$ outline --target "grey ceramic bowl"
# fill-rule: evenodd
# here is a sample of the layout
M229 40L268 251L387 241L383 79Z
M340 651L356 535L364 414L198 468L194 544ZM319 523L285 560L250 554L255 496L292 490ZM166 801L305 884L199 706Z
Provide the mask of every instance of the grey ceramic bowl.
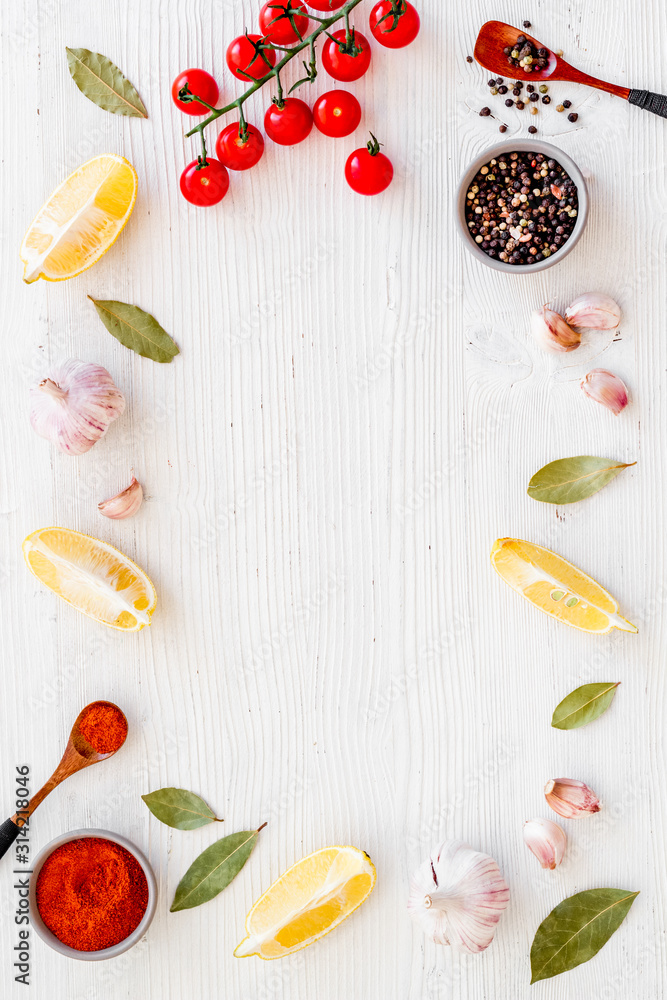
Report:
M486 149L470 164L464 173L457 192L457 228L465 246L474 257L487 266L495 270L518 275L529 274L544 270L558 263L573 250L582 235L587 222L589 206L588 192L584 177L577 165L564 151L549 143L534 139L517 139L504 141ZM465 215L467 191L474 177L483 165L491 159L514 152L532 151L542 153L558 162L566 171L577 187L578 202L577 219L573 232L563 247L544 260L532 265L513 265L490 257L476 244L469 231Z
M105 830L91 829L81 829L59 836L52 841L39 853L35 859L29 885L30 921L38 935L56 951L67 957L84 961L99 961L113 958L127 951L141 939L148 929L155 913L157 898L157 886L155 876L147 859L135 845L122 836ZM148 904L142 920L129 936L114 946L97 951L86 952L74 949L63 943L55 936L43 922L36 904L36 887L39 874L44 863L54 850L64 844L78 839L95 837L108 840L125 848L137 861L143 869L148 884Z

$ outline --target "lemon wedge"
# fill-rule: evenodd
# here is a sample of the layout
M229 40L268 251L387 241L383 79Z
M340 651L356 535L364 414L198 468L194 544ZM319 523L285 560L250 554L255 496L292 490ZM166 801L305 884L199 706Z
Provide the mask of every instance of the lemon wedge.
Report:
M308 946L332 930L362 904L375 886L376 870L369 857L359 849L348 846L335 846L320 850L304 858L282 875L253 906L246 919L246 937L237 947L234 953L237 958L255 955L267 960L283 957Z
M122 156L107 154L89 160L72 173L53 193L42 207L25 235L19 254L24 265L24 281L30 283L41 277L49 281L58 281L72 278L92 266L114 243L131 215L137 197L138 181L136 171L130 162Z
M591 633L605 634L614 629L635 633L637 628L618 614L619 606L612 596L590 577L555 553L543 547L520 539L502 538L495 542L491 555L492 564L500 576L516 591L542 611L577 629Z
M101 623L123 631L137 631L149 625L157 600L155 589L149 578L137 565L115 548L93 537L66 528L48 527L36 531L27 536L23 544L23 552L28 567L41 582L59 596L83 613Z

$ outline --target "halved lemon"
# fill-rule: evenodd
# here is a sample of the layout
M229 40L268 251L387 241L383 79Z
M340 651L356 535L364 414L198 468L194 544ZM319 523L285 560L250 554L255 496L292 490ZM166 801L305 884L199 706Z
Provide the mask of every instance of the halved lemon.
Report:
M325 935L339 924L363 903L374 887L376 880L376 869L367 854L352 846L335 846L320 850L304 858L282 875L253 906L246 919L247 936L237 947L234 953L236 957L258 956L264 959L280 958L302 949Z
M23 551L28 567L39 580L55 593L80 611L99 622L122 631L137 631L149 624L157 602L156 590L149 578L137 565L115 548L95 538L70 529L50 527L34 531L23 542Z
M541 610L573 627L587 632L605 634L614 628L636 634L637 628L618 614L619 607L615 599L593 579L555 553L543 547L520 539L502 538L495 542L491 555L492 564L501 577L515 590Z
M60 281L76 276L93 265L114 243L130 217L136 200L138 185L137 171L128 160L121 156L106 153L89 160L72 173L53 193L42 207L25 235L19 254L24 265L24 281L30 283L41 277L49 281Z

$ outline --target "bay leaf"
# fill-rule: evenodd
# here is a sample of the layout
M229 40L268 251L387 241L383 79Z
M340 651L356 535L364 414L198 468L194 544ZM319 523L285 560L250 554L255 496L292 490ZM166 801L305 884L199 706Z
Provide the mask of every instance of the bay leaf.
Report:
M153 316L136 306L111 300L96 300L88 296L93 303L100 318L110 333L122 344L140 355L160 363L171 363L173 357L179 354L179 349L172 339L154 318Z
M214 822L220 822L205 801L195 794L187 790L173 787L166 787L141 797L153 815L163 823L173 828L183 830L193 830Z
M80 91L95 104L104 110L117 114L134 117L149 118L146 109L138 93L133 85L113 62L104 55L82 48L66 48L70 74Z
M564 730L570 730L579 728L588 724L596 719L608 709L612 702L620 682L602 682L584 685L575 689L559 703L553 713L551 724L553 728Z
M638 892L609 888L600 888L583 891L567 898L555 907L538 928L531 949L531 959L532 983L555 976L572 969L588 961L595 956L624 920Z
M250 856L257 840L259 831L255 830L235 833L221 839L211 845L196 858L179 883L170 910L173 912L197 906L212 899L228 886L243 867Z
M531 479L527 491L532 498L543 502L555 504L567 504L577 502L593 495L609 483L624 469L638 463L618 463L611 460L594 456L577 456L557 460L542 467Z

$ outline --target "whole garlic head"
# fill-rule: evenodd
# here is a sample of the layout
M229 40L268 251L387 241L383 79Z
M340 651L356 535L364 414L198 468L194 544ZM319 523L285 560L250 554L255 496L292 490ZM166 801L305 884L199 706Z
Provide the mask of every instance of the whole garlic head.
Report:
M440 844L417 870L411 879L408 911L427 935L437 943L449 945L461 951L475 953L485 950L492 942L498 921L509 901L509 888L505 882L494 859L475 850L461 841L452 840Z
M47 377L31 387L31 425L39 435L49 440L66 454L79 455L88 451L106 432L111 422L121 415L125 406L124 398L108 371L100 365L69 359L54 365Z

